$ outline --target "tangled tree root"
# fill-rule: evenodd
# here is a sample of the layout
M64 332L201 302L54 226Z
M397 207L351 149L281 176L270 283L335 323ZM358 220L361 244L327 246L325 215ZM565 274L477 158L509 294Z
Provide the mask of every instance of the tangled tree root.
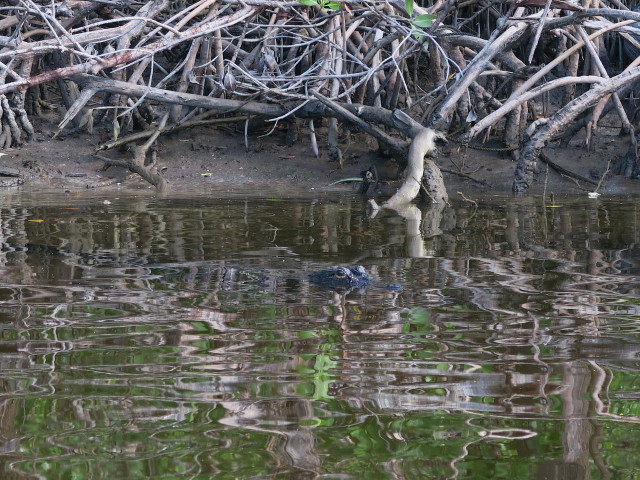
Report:
M39 114L41 85L56 85L68 112L60 127L72 124L90 129L98 121L111 125L111 140L148 128L162 116L166 124L157 134L200 117L205 110L214 110L220 118L242 114L260 115L274 122L328 117L328 152L340 162L342 154L338 141L339 122L350 122L364 129L398 157L407 157L406 142L373 125L382 124L418 141L415 126L399 126L393 112L400 110L422 120L416 124L439 131L466 130L462 143L491 130L499 133L504 144L521 147L513 189L523 193L531 183L540 149L580 115L590 115L586 123L588 144L609 101L627 131L633 131L621 103L621 81L636 82L640 68L634 61L622 75L610 74L599 58L599 46L619 31L631 45L638 31L629 27L640 20L640 12L626 11L623 2L616 2L619 8L587 9L565 0L539 1L529 0L486 6L479 2L436 2L428 8L421 8L418 0L381 2L347 0L306 6L297 1L247 0L196 0L190 3L153 0L138 2L66 0L13 0L0 11L0 149L19 145L34 135L27 113ZM392 203L408 200L420 178L427 181L427 195L439 203L446 200L435 165L428 162L406 177L406 188ZM564 89L562 105L544 104L546 124L532 122L538 96L557 88ZM150 144L136 145L129 168L139 172L158 187L167 188L143 163ZM554 57L537 59L551 42L555 47ZM574 99L577 83L590 85L587 92ZM157 108L157 102L172 105L165 120L167 109ZM585 60L584 75L578 75L580 58ZM527 128L530 136L524 145L518 145ZM628 138L636 151L634 134ZM480 29L479 18L487 19ZM488 33L480 39L477 31Z

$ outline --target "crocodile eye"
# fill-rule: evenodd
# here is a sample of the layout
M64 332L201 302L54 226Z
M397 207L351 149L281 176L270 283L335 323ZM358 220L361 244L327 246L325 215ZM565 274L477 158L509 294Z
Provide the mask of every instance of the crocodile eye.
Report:
M347 276L347 269L343 268L344 267L340 267L336 269L335 276L338 278L343 278Z

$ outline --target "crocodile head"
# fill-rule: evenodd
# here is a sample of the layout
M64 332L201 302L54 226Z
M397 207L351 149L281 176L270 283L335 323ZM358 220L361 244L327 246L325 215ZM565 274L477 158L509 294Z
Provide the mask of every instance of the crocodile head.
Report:
M345 290L357 289L366 287L370 280L363 265L354 267L341 267L333 268L316 272L310 275L310 281L325 288Z

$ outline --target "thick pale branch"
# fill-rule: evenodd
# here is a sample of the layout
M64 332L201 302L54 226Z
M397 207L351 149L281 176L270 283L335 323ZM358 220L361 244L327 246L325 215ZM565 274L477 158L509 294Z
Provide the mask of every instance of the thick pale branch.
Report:
M595 85L588 91L568 104L550 117L547 123L536 132L525 146L519 158L513 185L514 192L519 193L525 192L532 182L537 160L541 150L549 140L557 136L573 122L577 116L595 104L598 99L617 90L626 84L637 81L640 77L640 67L638 67Z
M126 82L108 79L89 75L75 75L72 79L84 88L134 97L143 97L149 100L170 104L217 110L223 113L237 112L274 117L280 116L287 113L287 109L279 105L274 104L210 97L186 93L179 93L162 89L137 85Z
M454 85L449 92L445 99L436 110L429 121L429 126L438 129L442 129L447 123L455 108L457 103L466 92L468 88L480 75L486 69L489 62L497 55L501 53L511 44L524 34L528 26L526 22L517 22L509 27L500 35L492 41L488 43L468 65L462 76Z
M520 105L546 92L562 86L586 83L599 83L604 81L603 77L595 76L583 76L581 77L564 77L549 82L508 101L499 108L479 121L466 133L460 139L461 143L465 144L485 129L493 125L510 112Z

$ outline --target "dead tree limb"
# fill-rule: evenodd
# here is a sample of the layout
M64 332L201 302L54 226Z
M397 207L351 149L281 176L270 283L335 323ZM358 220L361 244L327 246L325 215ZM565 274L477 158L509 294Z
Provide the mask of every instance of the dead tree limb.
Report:
M177 93L172 91L151 87L147 87L85 74L73 76L73 80L84 88L136 97L164 103L217 110L223 113L244 113L272 117L276 117L286 114L288 110L280 105L265 103L211 97L186 93Z
M438 107L428 122L428 126L437 129L445 129L454 110L459 99L464 95L471 84L479 77L482 72L486 70L488 63L497 55L501 53L523 36L528 27L526 22L520 21L506 27L502 33L498 29L486 45L471 62L467 66L461 79L457 81L448 93L447 97Z
M144 144L134 147L134 153L131 159L124 161L109 159L100 155L95 155L104 161L106 166L118 166L126 168L132 172L138 174L145 180L156 188L160 192L165 192L168 186L165 178L153 171L156 168L155 161L146 166L146 155L153 143L165 129L167 121L169 117L169 113L165 113L160 123Z
M549 118L548 122L544 125L532 136L523 149L518 161L514 178L513 189L515 193L524 193L532 183L536 169L536 163L540 153L548 141L562 133L579 114L591 107L601 98L617 90L626 84L637 81L640 77L640 66L629 71L596 84L588 91L565 106Z
M408 143L388 135L384 132L371 125L358 116L351 112L346 108L335 102L328 99L316 91L309 92L326 106L337 116L342 120L357 126L377 140L393 153L397 158L404 157L406 154Z

